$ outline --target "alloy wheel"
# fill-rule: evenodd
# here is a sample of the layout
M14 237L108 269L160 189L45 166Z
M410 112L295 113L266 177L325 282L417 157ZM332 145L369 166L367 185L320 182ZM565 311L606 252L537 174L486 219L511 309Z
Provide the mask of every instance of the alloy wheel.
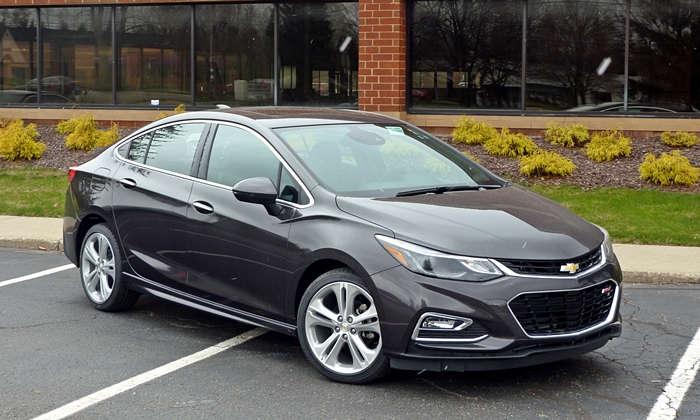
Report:
M350 282L333 282L323 287L314 294L307 307L304 326L308 344L313 355L325 368L337 374L346 375L357 374L369 368L381 353L382 344L378 314L372 298L368 292L358 285Z

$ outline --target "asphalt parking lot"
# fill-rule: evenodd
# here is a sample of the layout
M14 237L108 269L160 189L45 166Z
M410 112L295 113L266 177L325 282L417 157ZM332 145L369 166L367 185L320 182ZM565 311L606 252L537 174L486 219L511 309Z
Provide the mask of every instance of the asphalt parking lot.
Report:
M47 418L97 419L306 418L360 419L365 418L591 419L700 418L700 378L693 377L700 364L700 313L700 286L626 285L623 296L624 335L592 354L542 366L505 371L469 373L396 372L378 383L360 386L336 384L325 379L306 362L296 339L269 332L144 296L131 311L106 314L95 310L81 290L77 269L66 267L68 261L62 254L0 248L0 419L31 419L51 413ZM32 278L27 276L57 267L63 270ZM237 336L240 341L226 342Z

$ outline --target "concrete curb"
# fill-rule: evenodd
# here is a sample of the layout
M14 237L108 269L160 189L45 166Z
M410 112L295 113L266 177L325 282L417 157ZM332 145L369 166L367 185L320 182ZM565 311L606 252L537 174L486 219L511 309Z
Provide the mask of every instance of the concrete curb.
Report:
M662 285L670 284L685 285L700 285L700 275L677 273L628 272L623 270L623 284L639 284Z
M63 245L62 240L53 241L37 239L17 238L8 239L0 238L0 247L8 248L27 249L46 251L54 251L63 252Z

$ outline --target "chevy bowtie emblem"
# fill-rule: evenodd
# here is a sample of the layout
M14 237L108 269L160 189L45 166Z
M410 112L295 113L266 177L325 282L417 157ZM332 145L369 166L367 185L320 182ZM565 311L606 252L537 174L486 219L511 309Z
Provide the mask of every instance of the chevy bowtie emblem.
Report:
M568 263L570 264L563 265L560 267L560 271L563 272L568 272L572 274L576 273L579 269L579 264L573 263Z

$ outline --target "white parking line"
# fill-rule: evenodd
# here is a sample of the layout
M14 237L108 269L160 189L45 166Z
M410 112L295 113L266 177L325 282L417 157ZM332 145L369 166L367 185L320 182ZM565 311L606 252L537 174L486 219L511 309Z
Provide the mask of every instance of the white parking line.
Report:
M700 327L680 361L671 378L664 389L663 393L659 397L646 420L672 420L677 418L679 409L686 393L692 384L700 366Z
M35 418L34 420L56 420L63 419L88 407L98 403L150 381L202 360L206 359L223 351L241 344L249 340L257 337L269 331L261 328L257 328L198 352L139 375L99 391Z
M44 276L66 270L71 268L75 268L75 265L71 264L66 265L57 267L32 274L21 277L0 282L0 287L6 286L12 284L21 282Z

